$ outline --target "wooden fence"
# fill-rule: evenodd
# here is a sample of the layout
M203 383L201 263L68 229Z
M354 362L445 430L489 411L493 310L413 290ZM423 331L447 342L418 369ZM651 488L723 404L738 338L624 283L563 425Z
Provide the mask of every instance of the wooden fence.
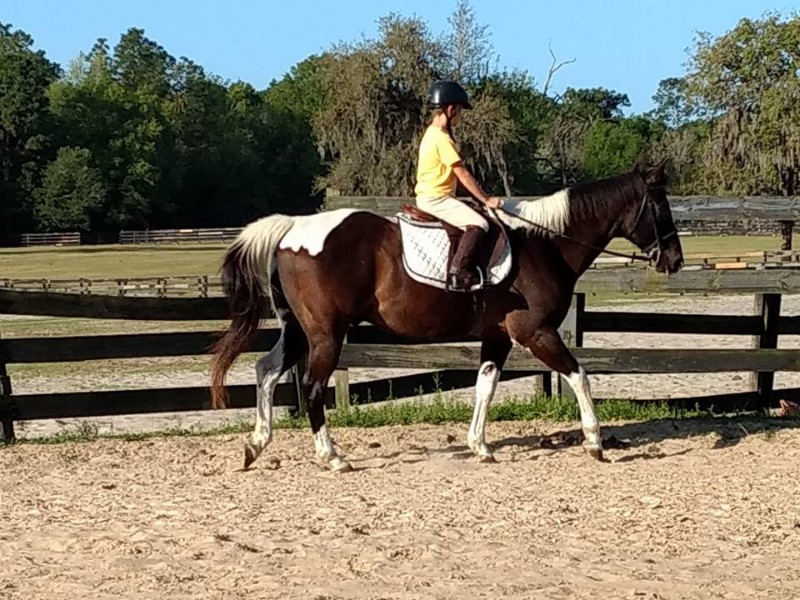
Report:
M231 227L233 228L181 229L144 230L139 231L123 230L119 232L119 244L143 244L148 243L152 244L175 243L228 243L234 240L241 230L241 227Z
M19 243L21 247L38 246L72 246L81 244L81 234L78 232L70 232L66 233L24 233L19 236Z
M200 275L200 276L152 277L129 277L108 279L100 278L53 279L45 278L8 278L0 279L0 289L8 289L37 292L44 291L83 294L91 294L125 296L153 296L157 297L192 296L207 297L211 295L222 295L221 278L217 276ZM798 266L800 266L800 256L798 256Z
M704 400L755 407L768 405L774 401L773 382L775 371L800 371L800 351L777 349L778 335L800 335L800 317L780 315L782 294L800 294L800 272L792 269L760 270L708 270L688 271L669 277L638 269L600 269L588 272L580 280L572 312L567 321L567 337L588 373L639 373L754 372L753 392ZM215 331L193 332L0 339L0 420L6 440L13 437L13 422L25 420L198 410L210 408L207 386L196 387L14 395L6 365L92 360L202 355L215 338ZM479 363L479 348L474 340L449 340L446 346L388 336L374 327L362 325L351 329L338 366L336 388L328 389L327 406L350 402L352 395L376 401L388 397L388 380L350 384L347 375L348 368L391 368L437 370L454 375L447 389L471 386ZM8 290L0 289L0 314L42 315L68 317L181 321L227 319L225 298L138 298ZM586 311L584 294L621 291L630 293L745 294L755 295L757 311L749 315L707 315ZM752 349L613 349L581 347L584 332L625 332L742 335L753 339ZM546 366L515 348L505 368L504 378L549 373ZM232 407L252 407L255 403L255 385L231 386ZM300 408L294 383L279 384L275 405ZM415 394L421 378L395 378L390 385L395 397ZM267 351L277 339L278 330L263 328L251 351ZM783 397L799 390L780 390Z

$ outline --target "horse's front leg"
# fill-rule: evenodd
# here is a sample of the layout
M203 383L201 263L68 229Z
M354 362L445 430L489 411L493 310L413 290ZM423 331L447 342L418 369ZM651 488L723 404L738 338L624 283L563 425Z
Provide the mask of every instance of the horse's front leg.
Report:
M591 395L589 379L585 371L567 347L558 333L554 328L544 325L526 340L516 340L549 367L564 377L576 395L581 415L582 428L585 436L584 447L589 454L599 460L603 460L603 450L599 424L595 412L594 404Z
M481 348L481 365L479 369L475 389L475 406L467 437L468 445L481 462L495 462L493 453L485 441L485 430L489 407L495 393L501 371L508 356L511 346L511 341L507 338L502 339L484 341Z

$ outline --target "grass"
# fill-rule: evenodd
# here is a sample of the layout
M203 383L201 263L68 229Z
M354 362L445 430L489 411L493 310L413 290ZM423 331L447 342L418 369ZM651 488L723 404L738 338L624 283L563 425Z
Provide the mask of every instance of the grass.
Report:
M684 255L713 253L725 256L731 253L742 253L767 250L774 251L780 250L782 241L781 236L688 236L680 238ZM608 248L615 251L626 252L635 252L635 247L627 241L618 239L612 241ZM795 236L793 240L793 248L797 248L800 236Z
M218 273L225 245L219 244L182 244L178 245L122 245L32 248L0 249L0 278L24 279L29 278L66 279L93 278L190 276L207 274L212 275Z
M328 412L327 421L331 428L371 428L420 424L465 424L470 422L473 408L471 404L438 393L432 401L389 402L371 406L355 406ZM104 439L139 441L157 438L237 435L252 432L253 421L241 420L211 428L171 428L154 432L113 434L100 433L96 425L85 421L70 429L65 429L54 435L20 440L14 444L57 444L87 442ZM526 397L509 397L491 406L488 421L524 421L539 420L553 422L580 422L580 417L576 402L559 397L530 396ZM639 421L717 419L721 417L710 410L692 409L676 409L662 402L637 402L629 400L607 400L596 403L598 420L606 424L621 421ZM275 429L308 429L308 421L306 417L288 416L276 420ZM746 416L743 412L732 417Z

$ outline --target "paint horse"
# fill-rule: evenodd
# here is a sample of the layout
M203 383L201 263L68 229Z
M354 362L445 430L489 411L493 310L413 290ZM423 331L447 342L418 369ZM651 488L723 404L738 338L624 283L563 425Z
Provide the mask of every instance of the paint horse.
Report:
M255 429L244 447L244 468L248 468L272 440L272 396L279 377L305 357L305 368L300 387L307 403L317 456L334 472L350 470L348 462L336 450L326 427L324 397L330 377L337 366L348 327L365 321L394 334L431 341L475 336L481 341L474 411L466 442L481 461L493 462L493 454L484 437L487 415L504 364L513 345L526 350L568 381L579 403L585 451L602 461L603 447L587 375L556 331L568 311L577 280L613 238L624 237L649 256L658 272L676 273L683 264L682 250L667 198L663 162L654 168L636 168L619 176L576 185L546 197L528 201L509 200L495 215L506 235L506 259L500 256L490 266L507 265L495 278L489 268L486 282L476 291L449 291L411 268L419 252L413 238L423 236L405 212L392 219L361 210L343 209L302 216L270 215L247 225L225 253L221 274L233 321L212 348L212 407L226 407L225 375L239 354L247 350L270 303L282 326L278 343L256 363L257 401ZM445 270L446 249L438 265ZM441 222L431 236L443 232ZM416 221L420 227L438 224Z

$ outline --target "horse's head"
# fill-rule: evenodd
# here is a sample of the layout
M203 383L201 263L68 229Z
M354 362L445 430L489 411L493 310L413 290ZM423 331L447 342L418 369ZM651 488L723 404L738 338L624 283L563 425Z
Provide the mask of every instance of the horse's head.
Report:
M676 273L683 266L683 253L676 226L673 219L666 193L665 160L653 168L642 169L637 162L634 171L638 201L628 206L621 218L620 227L621 235L651 257L655 262L657 272Z

